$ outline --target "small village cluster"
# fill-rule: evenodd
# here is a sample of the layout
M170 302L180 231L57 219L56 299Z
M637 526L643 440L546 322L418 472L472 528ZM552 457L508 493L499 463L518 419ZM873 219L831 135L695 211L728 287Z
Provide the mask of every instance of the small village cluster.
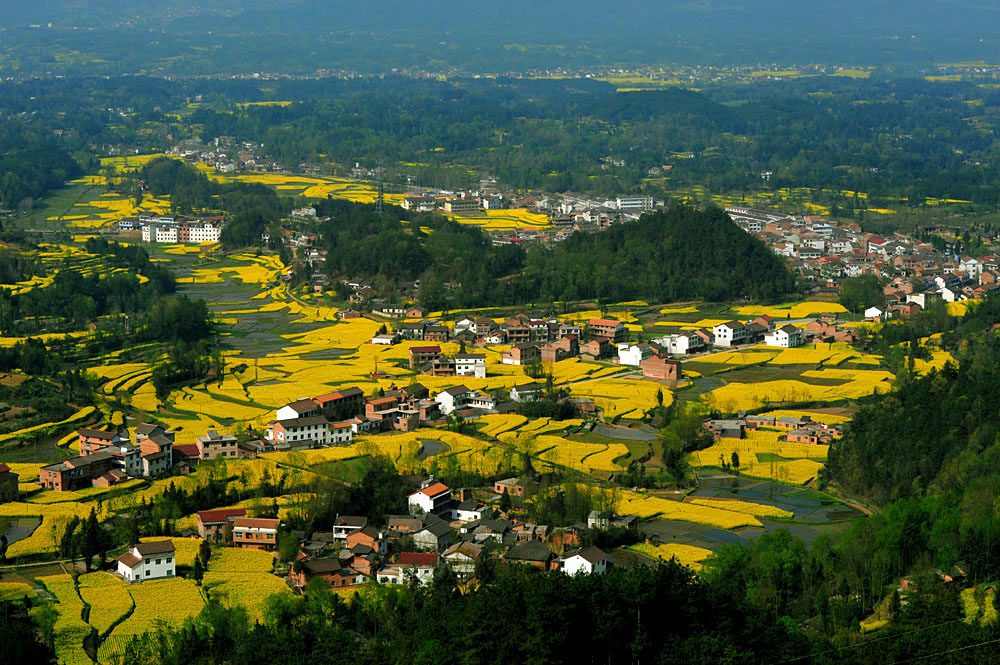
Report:
M383 584L430 583L437 567L445 564L462 580L474 575L477 563L487 550L499 553L504 561L575 574L603 574L613 563L613 559L597 547L581 547L581 537L586 530L613 526L636 530L639 518L592 510L586 523L577 523L554 532L544 525L498 517L489 505L471 500L467 489L455 492L431 476L408 496L409 514L387 516L385 524L375 525L363 516L338 515L330 531L291 534L300 542L300 552L288 572L288 583L301 591L312 578L324 579L334 588L353 587L373 580ZM273 552L277 550L281 520L248 517L244 507L199 511L196 530L188 529L181 537L198 537L220 545ZM176 547L170 540L136 545L117 559L117 572L125 581L136 582L173 577L176 573ZM495 482L493 489L499 496L506 492L524 497L537 489L531 481L511 478Z
M765 242L777 254L787 258L793 268L814 286L814 292L835 295L839 292L839 283L847 278L870 274L890 282L884 289L885 303L865 309L864 318L877 321L916 314L935 300L950 302L981 298L1000 287L1000 257L975 258L956 254L959 242L932 226L922 229L929 234L937 234L944 246L944 252L897 231L890 239L863 232L856 222L841 222L820 216L794 216L736 207L727 207L726 212L738 226Z
M736 419L711 419L704 421L703 426L706 431L711 432L715 440L728 439L743 440L747 432L760 429L785 430L784 440L794 443L819 444L829 444L842 434L841 426L826 424L807 416L786 416L778 417L740 413Z

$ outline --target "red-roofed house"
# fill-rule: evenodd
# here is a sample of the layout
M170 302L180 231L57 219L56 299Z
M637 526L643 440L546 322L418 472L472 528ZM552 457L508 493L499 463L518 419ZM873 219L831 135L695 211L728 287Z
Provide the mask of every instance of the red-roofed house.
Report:
M211 538L217 541L231 542L233 523L237 518L246 517L246 510L242 508L228 508L215 510L199 511L198 516L198 530L200 538Z
M175 444L172 448L173 465L176 467L185 464L192 466L197 465L200 460L200 453L197 444Z
M401 552L396 563L385 565L377 574L378 582L385 584L404 584L412 577L416 579L420 585L428 585L433 578L434 569L437 563L439 554L432 552L428 553L414 552Z
M409 495L408 500L408 505L411 513L433 513L440 509L451 500L451 490L441 482L435 482L416 491Z
M420 369L424 364L432 362L440 358L442 353L440 346L435 345L433 346L419 346L411 347L409 351L409 368L415 371Z
M0 462L0 503L17 501L18 495L18 474L14 473L10 467L6 464Z
M233 543L235 547L271 551L276 550L277 540L277 534L280 523L280 519L269 519L238 517L233 521Z

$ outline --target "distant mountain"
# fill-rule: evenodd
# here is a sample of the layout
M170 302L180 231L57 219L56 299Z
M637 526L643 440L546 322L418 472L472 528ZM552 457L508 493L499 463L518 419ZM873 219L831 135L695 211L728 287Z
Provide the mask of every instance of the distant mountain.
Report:
M979 59L992 60L1000 43L995 27L1000 24L1000 6L980 0L835 0L823 3L782 0L693 0L674 2L655 0L512 0L502 3L469 3L456 0L376 0L372 2L329 0L5 0L0 26L16 30L32 25L70 32L63 42L97 30L125 31L134 35L165 34L177 39L252 39L259 48L249 55L263 67L288 68L280 54L295 50L303 55L340 60L339 49L356 54L364 39L383 39L376 47L378 63L396 62L399 67L424 67L431 61L459 67L468 48L477 50L480 62L509 63L511 71L535 63L539 66L660 63L701 64L812 62L858 64ZM517 49L532 50L524 57L518 57ZM442 53L422 57L435 48ZM187 54L187 44L176 47Z
M458 0L379 0L364 3L346 0L6 0L0 25L48 24L63 26L158 25L168 29L194 32L236 30L259 33L298 32L309 35L321 31L425 32L488 35L515 41L519 35L547 35L556 40L591 39L600 34L627 37L631 35L724 34L727 39L760 38L769 35L807 37L887 36L934 32L941 36L991 34L1000 21L1000 8L994 3L970 0L843 0L823 3L780 0L693 0L685 2L665 2L658 0L512 0L502 3L469 3Z

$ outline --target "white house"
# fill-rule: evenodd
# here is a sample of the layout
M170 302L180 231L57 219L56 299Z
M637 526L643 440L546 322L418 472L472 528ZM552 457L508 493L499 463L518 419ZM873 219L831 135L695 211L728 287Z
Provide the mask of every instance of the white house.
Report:
M137 544L117 559L118 565L118 574L128 582L138 582L149 580L173 577L175 573L175 548L173 542L169 540Z
M419 489L408 496L408 505L411 513L433 513L436 509L440 509L451 500L451 491L445 484L438 482L433 482Z
M276 410L276 420L282 421L300 418L306 418L319 415L320 411L318 403L314 400L309 398L300 398Z
M454 358L456 375L461 376L466 376L478 378L486 378L486 358L485 354L457 354Z
M428 586L433 578L434 570L438 560L438 554L434 552L429 553L407 552L401 552L396 563L388 564L377 573L377 580L382 584L404 584L414 577L420 586Z
M373 337L370 341L371 344L382 345L395 345L401 341L401 336L394 333L392 334L379 334Z
M943 287L940 291L941 298L946 302L955 302L966 299L959 286L952 287Z
M519 386L516 385L510 389L510 399L515 402L520 402L533 401L541 398L544 391L544 386L536 382L532 382Z
M704 339L692 332L683 332L678 334L670 335L655 339L653 341L663 347L669 353L675 355L682 355L696 352L704 350L706 346Z
M647 344L631 345L627 343L618 344L618 356L620 364L638 367L642 361L654 354L655 350Z
M864 310L864 315L865 319L877 321L882 321L885 317L885 311L880 308L876 307L871 307Z
M805 340L804 331L791 325L786 325L777 329L764 337L764 341L767 346L773 346L783 348L793 348L803 345Z
M562 560L562 569L567 575L586 574L601 574L605 573L611 560L602 550L594 546L569 552Z
M435 396L435 401L437 401L443 414L448 415L454 411L472 408L478 408L488 410L494 409L496 405L494 398L489 395L468 388L463 385L459 385L443 390Z
M715 339L714 346L730 347L748 342L750 337L750 329L745 325L736 321L730 321L717 325L712 329Z
M155 226L155 242L160 243L177 243L179 236L177 227L173 225L167 226Z
M206 222L201 224L196 224L189 227L188 233L189 243L215 242L219 241L221 234L221 226Z

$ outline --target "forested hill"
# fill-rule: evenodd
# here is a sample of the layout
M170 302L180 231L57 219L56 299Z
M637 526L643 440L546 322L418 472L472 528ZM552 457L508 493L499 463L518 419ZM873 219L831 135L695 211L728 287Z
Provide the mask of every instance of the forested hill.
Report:
M1000 298L991 296L959 321L960 329L945 334L942 341L958 362L911 380L903 371L894 391L871 397L858 411L842 442L831 449L829 468L831 477L850 491L869 497L882 504L904 497L915 497L965 488L973 477L998 465L985 463L987 459L1000 461L1000 413L995 396L1000 393L1000 336L990 330L1000 319ZM895 327L920 329L921 321L928 315ZM909 343L903 342L903 352L909 354ZM914 340L919 333L906 336Z
M393 207L380 220L371 206L337 201L322 201L318 211L332 220L322 227L323 241L329 251L326 267L332 277L367 277L377 279L382 296L393 297L393 285L420 278L420 301L430 309L523 304L585 299L618 302L639 299L661 302L683 299L728 300L772 300L794 291L794 279L781 260L756 239L740 230L719 208L703 211L683 206L642 216L639 221L618 225L607 231L592 234L578 233L550 248L535 245L526 251L513 245L495 247L477 227L460 225L437 215L423 214L402 222L403 210Z
M958 361L913 379L902 370L895 391L869 398L857 412L842 441L831 447L827 475L847 491L868 497L885 508L886 520L897 525L878 536L886 540L878 547L895 552L902 570L921 559L932 565L947 566L962 558L970 564L976 580L994 579L1000 572L1000 413L996 397L1000 389L1000 337L994 327L1000 320L1000 298L990 297L960 322L960 330L944 334L943 342Z
M622 301L640 298L658 302L692 299L719 301L746 298L753 300L771 300L794 291L794 278L782 261L762 243L733 224L721 209L713 207L703 211L686 206L678 206L668 210L645 215L637 222L616 226L607 231L594 234L575 234L552 250L529 254L525 277L543 298L561 300L601 298L610 301Z

